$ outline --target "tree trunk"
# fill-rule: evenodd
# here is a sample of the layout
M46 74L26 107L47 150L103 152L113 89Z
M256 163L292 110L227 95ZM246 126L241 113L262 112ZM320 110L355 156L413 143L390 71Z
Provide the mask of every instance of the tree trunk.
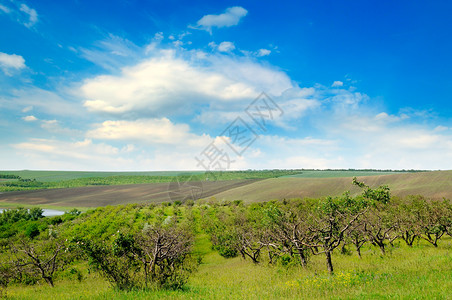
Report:
M304 267L304 269L307 265L307 260L304 252L302 246L301 248L296 240L295 243L294 243L299 255L302 267Z
M326 257L326 262L329 274L332 275L333 275L334 272L332 262L331 256L331 252L330 251L326 251L325 253Z
M53 281L51 277L46 277L48 276L44 277L45 281L53 288L54 286Z
M362 258L361 254L361 250L359 249L362 247L356 246L356 250L359 257L360 258Z

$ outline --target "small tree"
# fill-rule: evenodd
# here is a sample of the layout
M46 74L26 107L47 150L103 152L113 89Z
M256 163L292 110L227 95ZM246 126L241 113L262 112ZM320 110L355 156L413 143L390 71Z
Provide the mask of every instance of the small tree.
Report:
M416 205L414 205L417 200L418 196L410 196L403 200L399 200L395 207L391 211L391 215L392 222L396 224L397 235L404 240L407 246L411 247L415 241L419 236L416 230L416 226L419 221L417 218Z
M427 202L424 198L414 200L413 202L418 221L415 226L417 234L423 239L430 243L437 248L438 242L441 238L448 230L447 219L447 210L444 204L448 202L435 201Z
M361 215L365 213L366 209L363 201L359 198L354 199L350 197L349 193L345 193L342 197L332 198L333 197L328 197L320 202L318 207L314 211L311 217L311 221L308 229L311 235L310 239L312 242L306 245L314 250L314 254L325 254L327 269L330 274L334 273L331 255L334 249L335 249L343 242L347 231L358 219ZM319 248L322 250L315 250Z
M144 265L145 281L147 286L148 281L155 283L162 287L175 289L183 286L188 278L189 274L193 271L193 265L190 266L188 259L193 242L193 236L188 229L177 227L174 223L169 226L151 226L145 227L141 233L137 237L137 245L141 251L140 260Z
M346 233L346 238L349 242L355 246L355 249L360 259L361 257L361 249L368 240L365 234L364 228L364 224L361 217L361 219L356 221L354 225L349 228Z
M275 206L271 206L264 210L264 216L265 226L267 229L267 234L269 237L268 245L271 246L271 250L272 256L288 254L292 257L297 256L302 267L307 267L309 252L309 247L305 246L310 243L306 218L309 213L309 208L301 203L297 208L290 207L283 209L281 209Z
M141 277L140 274L140 264L135 258L134 251L134 240L127 236L120 235L111 242L105 241L101 242L83 239L74 240L76 246L82 250L84 254L88 257L88 261L91 267L100 272L101 275L109 281L112 286L120 290L129 290L139 285Z
M9 284L9 283L14 276L14 270L12 265L6 262L0 262L0 298L6 298L7 296L7 288Z
M11 250L14 257L14 266L18 271L22 275L26 274L33 277L44 279L52 288L54 285L54 276L58 270L63 270L69 263L71 259L64 255L66 247L64 242L60 240L55 240L53 239L36 241L32 242L26 239L22 239L18 244L14 244L11 246Z
M378 246L382 254L385 255L387 243L391 243L398 237L397 230L397 225L392 218L392 214L389 213L385 204L378 203L370 209L366 215L364 222L364 231L369 241L376 246Z

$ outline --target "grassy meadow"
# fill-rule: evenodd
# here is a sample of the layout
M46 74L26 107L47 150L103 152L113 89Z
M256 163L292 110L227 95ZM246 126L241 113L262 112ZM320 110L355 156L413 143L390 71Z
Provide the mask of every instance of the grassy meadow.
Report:
M202 263L197 271L191 276L187 285L183 290L171 291L166 290L154 291L116 291L104 280L96 274L88 274L86 266L83 270L84 279L80 282L60 279L52 290L43 283L33 286L11 286L8 290L8 297L12 299L178 299L353 299L451 299L452 281L452 239L443 239L437 249L423 242L418 243L410 248L397 241L386 256L382 257L377 249L370 247L365 248L361 259L354 254L334 254L337 272L332 277L325 272L323 256L314 256L307 271L298 266L270 266L264 263L256 265L239 257L228 259L222 257L212 250L207 237L200 236L197 241L195 250L203 254Z
M263 248L258 264L242 257L237 249L235 254L227 259L223 247L238 247L221 239L233 237L250 238L254 240L249 250L268 238L277 238L269 228L291 228L289 223L306 218L308 226L319 226L318 221L329 219L321 216L317 220L314 211L328 209L325 203L347 207L351 203L361 210L360 201L369 195L379 196L373 192L382 190L367 188L372 193L349 197L345 194L337 198L338 202L328 202L327 197L309 198L261 202L281 190L294 191L301 182L312 182L311 190L317 190L319 182L323 181L322 192L334 193L345 190L346 181L350 191L357 187L351 185L350 178L331 178L271 178L221 191L216 196L196 201L131 204L102 206L95 208L76 206L83 214L69 214L48 218L14 220L10 221L0 219L0 265L11 257L7 246L9 242L20 244L20 239L27 239L29 243L52 242L53 234L71 248L76 238L114 245L116 238L121 234L138 234L149 226L168 224L190 228L194 241L190 254L199 264L181 289L141 289L120 290L111 285L93 266L88 258L78 258L56 273L53 289L39 275L31 285L26 276L11 281L6 290L8 299L394 299L452 299L452 239L450 232L452 206L450 202L435 201L421 197L392 197L388 203L380 203L381 212L375 207L366 210L366 215L358 219L356 227L372 224L389 232L385 239L386 252L384 256L369 236L361 250L362 258L357 255L353 243L348 239L345 248L337 247L332 253L334 275L328 272L324 254L316 248L309 248L307 267L302 267L299 259L283 249L270 265L270 248ZM375 186L389 178L398 179L392 184L401 188L414 184L427 180L436 191L435 186L448 189L448 179L452 172L424 172L420 173L393 174L366 177L366 183ZM245 196L253 194L257 201L231 201L217 196L227 192ZM434 235L439 226L447 223L436 247L424 240L426 234ZM411 248L400 237L406 228L418 235ZM69 206L38 205L28 205L27 208L50 208L70 211L78 201ZM1 206L11 209L21 204L4 202ZM233 173L227 176L250 176L250 172L241 174ZM346 226L347 220L338 220L337 226ZM433 215L439 223L429 222ZM351 218L353 211L343 210ZM423 232L422 224L431 228ZM268 172L260 175L269 177L272 173ZM86 180L90 178L78 178L71 181ZM442 213L435 215L435 208ZM391 242L391 237L400 236ZM378 222L380 216L384 222Z
M35 171L0 171L0 175L5 176L19 176L19 179L2 180L0 183L0 192L33 190L46 189L70 188L92 186L106 186L155 183L169 183L175 181L224 181L235 180L258 179L279 178L277 177L299 174L299 170L272 170L254 171L251 170L247 171L225 171L205 172L199 171L177 172L104 172Z

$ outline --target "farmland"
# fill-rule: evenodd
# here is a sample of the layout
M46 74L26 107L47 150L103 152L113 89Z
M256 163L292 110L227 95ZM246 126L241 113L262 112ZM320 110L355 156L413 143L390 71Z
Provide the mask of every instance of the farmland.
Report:
M241 172L222 173L216 177L204 174L176 176L150 176L138 175L95 177L90 177L50 182L51 187L37 190L33 188L23 191L7 192L0 195L0 203L20 205L41 205L65 207L89 207L133 203L158 203L197 197L206 199L213 198L222 201L242 200L249 203L279 199L304 198L315 198L329 196L338 196L348 189L354 196L359 192L359 188L350 185L352 175L356 176L372 186L387 184L395 196L420 195L435 199L452 198L452 171L412 172L375 172L379 175L369 176L370 171L294 171L306 177L299 177L299 175L285 175L285 171L273 172L253 172L245 171ZM175 184L177 180L188 183L182 190ZM194 197L190 194L193 187L203 191ZM221 180L205 180L209 177ZM68 176L64 171L62 177Z
M118 289L91 265L81 258L56 274L54 280L55 287L50 288L42 279L35 282L30 278L22 282L14 279L7 288L7 295L13 299L57 298L62 299L159 299L163 298L176 299L194 298L199 299L249 299L253 298L274 299L298 299L302 298L319 299L380 298L393 297L431 299L448 297L452 284L451 270L452 262L452 238L445 234L435 247L423 239L417 237L409 247L402 238L385 242L386 251L383 255L379 248L367 242L362 246L359 258L352 244L347 244L346 249L334 251L333 258L335 269L334 275L328 274L322 254L310 256L307 267L301 267L297 258L280 252L278 259L270 263L266 251L259 257L258 263L253 263L249 258L227 255L218 247L221 240L212 237L219 235L226 236L234 228L240 231L242 223L230 222L236 218L240 220L244 217L258 227L247 229L242 233L247 235L259 228L265 229L268 225L267 213L294 209L306 201L257 203L244 206L240 203L202 202L189 205L140 205L134 204L103 207L91 210L78 216L67 214L62 217L44 218L36 221L20 222L15 225L27 232L33 222L38 224L38 235L32 239L35 243L44 242L56 227L61 237L55 242L67 239L84 237L88 240L108 245L118 238L118 232L136 234L150 224L179 220L173 226L185 226L190 219L195 237L191 254L198 258L199 266L190 276L182 289ZM361 222L372 222L370 218L360 218ZM393 227L391 235L403 228ZM411 200L407 199L404 203L409 204Z
M235 172L214 177L210 174L158 175L110 175L47 181L50 185L42 189L5 192L0 195L0 206L9 209L0 215L1 236L0 291L13 299L57 298L62 299L184 299L188 298L205 299L298 299L303 298L320 299L381 298L447 298L452 287L452 202L441 199L452 197L452 171L418 172L376 172L362 171L324 171L298 170L296 175L285 171L265 171L259 174L255 171ZM185 251L172 262L181 264L170 277L148 276L139 257L152 241L154 231L167 239L184 236L182 240L172 242L182 247L171 251ZM31 246L34 250L28 254L44 258L56 253L61 259L55 262L58 268L45 279L33 267L33 263L23 263ZM39 215L39 206L67 211L64 215L48 218ZM332 222L344 231L317 234ZM165 261L157 261L161 269L170 272ZM69 182L77 187L55 188ZM329 254L331 266L325 263L326 250ZM385 229L386 235L374 234ZM33 209L15 208L24 205ZM298 241L306 241L303 247ZM360 175L352 180L351 175Z

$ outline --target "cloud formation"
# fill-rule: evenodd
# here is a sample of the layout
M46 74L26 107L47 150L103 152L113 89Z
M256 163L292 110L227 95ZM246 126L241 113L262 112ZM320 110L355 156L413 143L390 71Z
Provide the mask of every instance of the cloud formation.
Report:
M264 90L273 95L279 95L285 90L292 87L291 81L285 73L245 58L239 58L215 54L209 55L200 51L184 52L180 55L175 50L160 50L152 57L144 60L134 66L123 68L120 75L104 75L85 80L79 90L85 99L84 106L92 112L100 112L125 118L136 117L151 117L161 115L174 115L187 114L204 105L214 108L221 108L242 106L253 99Z
M8 14L12 11L7 7L1 4L0 5L0 11L1 11Z
M23 12L28 17L28 21L23 22L24 25L29 28L33 26L38 20L38 15L35 9L30 8L30 7L25 4L21 4L20 8L19 8L21 12Z
M226 9L224 13L217 15L212 14L203 16L200 20L197 21L197 28L205 30L212 33L212 28L215 27L220 28L225 27L229 27L237 25L243 17L247 15L248 11L242 7L238 6L234 6Z
M235 49L235 47L234 43L226 41L219 43L217 50L221 52L229 52Z
M35 116L31 115L27 116L26 116L22 118L24 121L29 122L37 121L38 120Z
M176 146L185 145L207 145L211 140L210 136L204 135L199 136L190 132L190 127L186 124L173 124L168 118L161 118L159 119L143 119L132 121L127 121L123 120L117 121L106 121L101 124L96 125L96 128L88 131L86 135L90 138L104 140L118 140L136 142L141 142L146 144L155 146L160 145L167 145Z
M9 54L1 52L0 53L0 69L8 76L12 76L12 71L24 69L26 67L25 63L25 59L22 56L14 54Z

